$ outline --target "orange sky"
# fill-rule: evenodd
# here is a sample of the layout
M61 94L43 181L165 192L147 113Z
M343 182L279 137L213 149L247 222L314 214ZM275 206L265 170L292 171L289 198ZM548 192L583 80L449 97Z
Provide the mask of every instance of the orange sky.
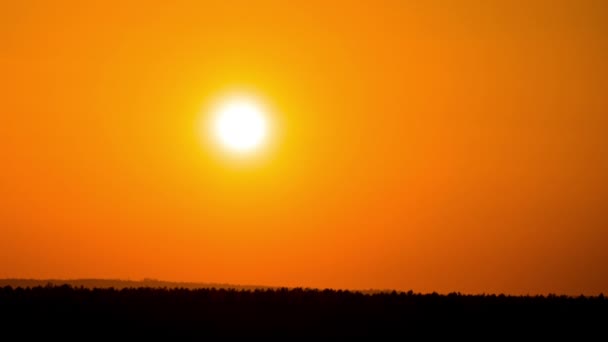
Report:
M597 294L608 290L608 1L436 1L241 1L97 1L3 1L0 10L0 277L51 278L156 278L165 280L364 289L386 288L427 292ZM209 100L235 89L244 89L268 101L280 126L271 148L253 163L236 163L204 143L199 123Z

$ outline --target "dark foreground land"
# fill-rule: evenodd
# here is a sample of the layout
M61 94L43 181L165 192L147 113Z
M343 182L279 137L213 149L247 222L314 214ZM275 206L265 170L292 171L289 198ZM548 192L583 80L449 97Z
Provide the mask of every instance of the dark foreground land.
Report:
M601 295L593 297L484 295L392 293L363 294L356 292L327 290L283 289L236 290L224 289L161 289L155 288L91 289L65 286L41 286L24 288L0 287L0 330L4 338L18 333L18 340L33 336L56 337L75 337L81 340L96 338L121 339L127 337L142 338L187 338L202 339L206 337L279 337L287 339L312 337L316 338L348 336L385 337L479 337L491 340L502 337L514 337L520 339L572 336L581 339L606 340L608 324L608 300Z

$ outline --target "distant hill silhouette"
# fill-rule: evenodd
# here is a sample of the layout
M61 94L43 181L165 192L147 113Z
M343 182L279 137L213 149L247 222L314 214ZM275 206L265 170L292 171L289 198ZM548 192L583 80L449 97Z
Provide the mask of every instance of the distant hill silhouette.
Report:
M68 285L72 287L82 287L91 289L96 288L113 288L118 289L139 288L143 287L150 288L163 288L172 289L176 288L185 289L209 289L213 288L220 289L252 290L261 289L278 289L287 287L274 286L238 284L203 282L175 282L146 278L141 280L103 279L88 278L82 279L34 279L12 278L0 279L0 287L10 286L15 288L20 287L24 288L50 285L57 286ZM354 291L366 294L385 293L394 291L391 289L367 289Z
M466 295L458 293L444 295L397 292L369 294L338 290L293 289L279 288L275 289L171 288L132 287L114 288L94 288L48 285L31 287L0 286L0 327L4 336L15 334L25 340L36 337L86 340L94 338L120 339L129 338L158 340L248 338L255 337L291 340L300 338L319 339L354 337L404 339L419 337L429 339L462 337L489 340L506 337L521 340L571 337L578 341L594 338L605 341L608 318L608 301L603 295L590 297L546 296Z
M186 282L173 282L147 278L142 280L101 279L30 279L8 278L6 279L0 279L0 287L10 286L27 288L28 287L45 286L50 284L55 286L68 285L72 287L97 288L113 288L118 289L147 287L152 288L180 288L189 289L212 288L235 289L244 290L267 289L274 288L269 286L253 285L239 285L220 283Z

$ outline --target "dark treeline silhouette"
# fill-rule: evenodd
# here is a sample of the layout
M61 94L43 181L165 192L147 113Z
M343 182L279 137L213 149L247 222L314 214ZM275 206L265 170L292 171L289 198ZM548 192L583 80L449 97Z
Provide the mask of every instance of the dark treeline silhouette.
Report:
M559 336L600 336L600 340L605 340L608 326L608 302L603 295L590 297L544 296L468 295L456 293L446 295L397 292L368 294L341 290L289 289L268 289L246 290L223 289L145 288L106 289L48 285L24 288L0 287L0 329L4 334L17 333L23 338L37 336L76 337L84 340L94 337L119 338L123 337L188 338L256 336L289 338L306 337L358 336L377 337L409 337L423 335L429 338L444 336L473 336L491 339L503 336L521 338Z

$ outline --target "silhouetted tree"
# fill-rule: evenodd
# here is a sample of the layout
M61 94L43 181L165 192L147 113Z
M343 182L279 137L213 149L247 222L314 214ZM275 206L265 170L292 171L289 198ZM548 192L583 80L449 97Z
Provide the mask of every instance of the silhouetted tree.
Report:
M226 289L142 288L106 289L48 285L28 288L0 287L0 327L4 336L15 331L23 339L37 335L63 337L71 335L80 339L95 337L113 338L126 336L160 338L250 337L255 336L289 338L365 337L376 338L384 336L409 337L423 334L429 337L438 337L442 334L459 335L464 337L521 336L546 338L550 336L564 337L569 334L579 338L596 334L605 338L608 316L608 302L603 295L570 297L553 294L546 296L469 295L456 292L447 295L392 291L386 293L364 294L360 292L294 288L244 290Z

